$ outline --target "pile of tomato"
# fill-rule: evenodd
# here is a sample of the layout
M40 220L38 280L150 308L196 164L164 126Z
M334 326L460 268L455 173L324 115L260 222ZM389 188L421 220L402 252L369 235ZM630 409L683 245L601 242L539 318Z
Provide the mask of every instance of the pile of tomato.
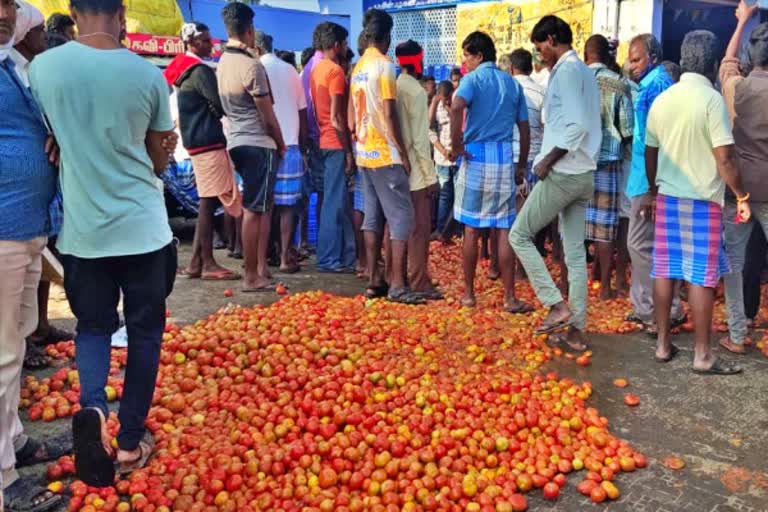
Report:
M106 490L89 488L77 480L69 485L69 511L173 511L399 511L432 510L497 512L526 510L526 494L540 488L544 498L555 499L568 484L597 502L619 498L616 475L646 466L646 458L608 430L608 420L587 404L593 387L549 372L542 365L563 353L532 333L544 312L526 316L501 313L501 285L486 278L482 268L478 280L479 306L472 310L459 307L458 247L434 248L431 268L449 300L413 307L314 292L285 296L270 307L229 306L201 321L182 327L170 324L166 329L154 402L146 424L156 438L156 451L148 466ZM55 419L75 412L79 386L77 372L70 366L41 381L27 378L22 394L31 419ZM590 331L623 332L637 328L624 320L631 307L625 298L599 304L591 286ZM114 350L109 397L117 400L122 392L121 368L125 365L125 350ZM59 460L49 467L52 491L66 491L61 479L71 475L71 459ZM529 285L518 283L518 297L534 302ZM109 418L113 435L118 427L115 416ZM66 354L71 347L62 345L55 350Z

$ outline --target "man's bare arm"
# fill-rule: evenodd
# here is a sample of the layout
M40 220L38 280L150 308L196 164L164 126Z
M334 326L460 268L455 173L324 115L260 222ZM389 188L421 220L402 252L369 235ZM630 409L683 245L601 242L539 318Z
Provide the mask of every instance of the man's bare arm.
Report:
M387 122L389 132L393 134L394 142L403 162L406 172L410 173L410 164L402 135L399 117L397 109L396 100L384 100L384 117Z
M286 149L281 130L272 105L271 97L268 95L257 97L254 98L254 102L261 115L265 122L267 133L276 143L278 152L281 158L283 157Z
M146 148L153 164L153 169L157 176L160 176L166 169L168 165L170 157L175 150L176 144L178 141L178 137L174 131L165 131L161 132L155 131L149 131L146 136L145 141Z

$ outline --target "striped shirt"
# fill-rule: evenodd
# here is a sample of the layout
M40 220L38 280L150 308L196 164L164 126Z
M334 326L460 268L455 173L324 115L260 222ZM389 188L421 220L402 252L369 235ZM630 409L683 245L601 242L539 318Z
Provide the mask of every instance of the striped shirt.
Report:
M449 152L452 147L450 130L451 126L450 113L441 100L437 107L435 115L435 124L430 131L430 140L433 145L438 141ZM443 154L436 150L434 152L434 160L436 165L449 167L457 164L447 159Z
M514 78L520 83L523 88L527 106L530 130L530 149L528 159L529 163L533 161L540 151L543 135L542 112L546 89L527 75L516 75ZM520 150L520 139L518 127L515 125L513 145L516 164L518 162Z

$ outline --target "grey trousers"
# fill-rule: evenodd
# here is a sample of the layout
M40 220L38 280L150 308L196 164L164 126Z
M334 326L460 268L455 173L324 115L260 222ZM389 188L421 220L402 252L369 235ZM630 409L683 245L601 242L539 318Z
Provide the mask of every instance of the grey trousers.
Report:
M647 324L655 324L655 318L653 300L653 282L650 276L652 267L652 259L654 240L654 220L640 215L642 201L645 196L631 197L631 206L628 235L628 246L632 267L632 278L630 296L634 309L635 315ZM671 319L679 319L685 314L679 297L680 283L677 282L674 289L671 315Z
M762 202L751 202L752 219L747 223L743 224L734 222L737 214L736 203L733 199L726 199L724 210L724 238L726 251L730 264L731 272L724 275L725 293L730 339L737 344L742 344L748 333L747 322L745 313L743 287L743 270L747 245L755 222L757 222L768 237L768 203Z

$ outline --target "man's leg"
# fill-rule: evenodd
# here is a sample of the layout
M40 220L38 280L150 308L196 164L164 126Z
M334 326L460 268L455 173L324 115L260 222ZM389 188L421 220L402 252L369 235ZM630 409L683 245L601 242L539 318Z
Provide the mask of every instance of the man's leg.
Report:
M353 210L352 215L353 227L355 235L355 239L357 258L356 270L358 274L367 272L367 258L364 235L362 229L364 218L364 213L359 210Z
M589 172L583 174L567 176L563 187L573 195L574 200L562 210L562 226L564 257L568 272L569 294L569 302L573 317L566 342L576 350L586 349L587 343L585 335L588 297L587 280L586 252L584 244L584 238L586 218L586 209L590 199L593 195L594 182Z
M545 307L551 308L546 324L559 324L569 321L572 316L550 274L542 257L534 244L534 238L539 231L551 223L564 208L572 202L569 192L563 188L564 175L552 172L548 177L536 184L518 215L509 235L509 242L524 267L529 280L538 298Z
M476 299L474 291L474 285L478 256L478 242L481 238L481 230L464 225L463 250L463 270L465 289L464 295L461 301L463 306L472 307L476 306Z
M693 367L696 369L705 370L710 368L715 361L715 358L712 352L710 340L712 320L715 297L715 289L695 285L691 285L689 291L689 303L693 315L694 331L694 356Z
M671 323L670 318L673 293L676 288L674 280L659 278L653 279L653 294L655 317L656 324L658 328L656 358L660 360L667 360L671 355L671 336L670 327Z
M289 206L279 206L276 209L280 224L280 271L293 273L298 270L298 266L291 256L291 250L294 232L294 214L293 207Z
M115 275L124 296L124 310L128 339L128 356L125 377L125 386L119 409L120 431L118 435L118 462L130 462L137 458L140 442L145 432L144 424L152 401L158 369L162 336L165 326L166 299L172 288L176 262L176 250L170 245L161 250L141 255L116 258Z
M724 275L725 295L730 337L720 341L721 346L734 353L744 353L745 349L743 345L748 335L747 321L744 310L743 279L742 271L744 267L745 250L749 240L754 223L751 221L745 224L735 222L737 212L735 202L726 198L723 214L725 248L730 265L730 272Z
M410 192L415 214L414 221L414 228L408 241L407 248L409 283L412 290L418 292L426 292L432 289L432 285L427 269L431 221L431 198L427 189Z
M267 260L270 214L258 213L246 209L243 216L242 227L242 240L245 272L244 283L244 289L262 288L267 286L271 283L265 276Z
M613 266L614 242L595 242L597 256L596 261L599 265L600 271L601 299L606 300L616 297L612 289L611 278Z
M632 272L632 278L630 296L634 309L634 315L646 325L653 323L654 319L653 289L654 285L651 279L652 254L654 237L654 229L653 220L641 215L641 203L644 196L639 196L631 199L632 205L628 233L628 251L631 258Z
M515 279L516 275L517 259L513 250L509 242L509 229L491 229L491 238L496 240L496 244L498 248L498 258L504 290L504 308L511 312L527 312L532 309L530 306L516 299L515 288Z
M498 238L492 229L487 230L487 234L489 253L489 278L494 280L499 278L502 274L502 271L500 267L499 246Z
M200 269L204 274L228 271L216 263L213 252L214 222L215 211L219 204L219 200L214 197L200 198L200 205L197 225L195 237L196 248L199 252L200 263L201 265ZM190 262L190 270L197 270Z
M384 228L384 216L371 175L375 171L360 169L364 201L364 214L361 226L364 238L367 269L367 274L369 281L369 291L382 287L384 280L380 273L379 262L381 255L381 247Z
M345 245L344 234L344 222L350 222L345 210L346 182L344 171L344 152L340 150L323 150L324 164L324 206L321 211L318 239L318 267L325 270L338 270L343 268L343 254Z
M762 272L766 262L766 253L768 249L768 244L766 241L766 236L761 226L755 225L752 231L745 253L745 263L743 273L743 284L744 310L746 317L749 321L754 321L758 314L760 308Z
M627 246L627 242L629 219L621 217L619 221L617 253L616 258L616 290L618 295L624 297L628 294L627 272L629 261L629 255Z

